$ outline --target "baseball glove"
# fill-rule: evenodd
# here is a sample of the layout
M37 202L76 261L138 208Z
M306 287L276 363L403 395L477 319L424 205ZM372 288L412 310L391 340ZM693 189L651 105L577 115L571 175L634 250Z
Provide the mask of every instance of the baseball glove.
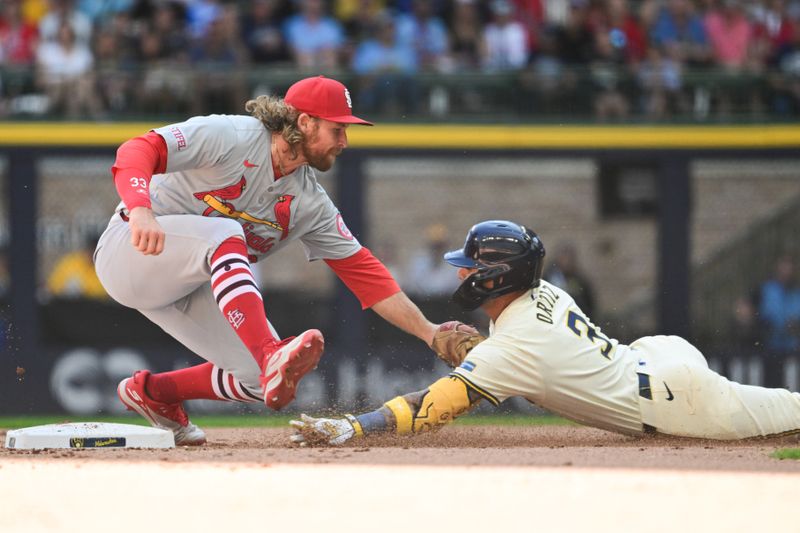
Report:
M452 367L456 367L461 364L471 349L484 340L486 339L473 327L457 321L450 321L439 325L434 337L433 341L430 347L437 355L441 359Z

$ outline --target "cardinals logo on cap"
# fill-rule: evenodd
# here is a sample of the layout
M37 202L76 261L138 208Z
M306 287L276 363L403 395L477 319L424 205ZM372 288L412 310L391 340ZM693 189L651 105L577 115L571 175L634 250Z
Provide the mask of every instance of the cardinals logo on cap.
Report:
M297 110L315 117L339 123L353 124L372 125L372 123L355 116L352 113L353 104L350 92L341 82L322 76L317 76L298 81L287 90L284 101L292 106Z

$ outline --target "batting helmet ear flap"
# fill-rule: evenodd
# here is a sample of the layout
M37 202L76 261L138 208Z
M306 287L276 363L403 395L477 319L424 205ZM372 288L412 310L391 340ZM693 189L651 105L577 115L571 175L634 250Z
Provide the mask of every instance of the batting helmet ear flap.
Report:
M504 280L502 274L509 271L508 265L498 265L491 268L479 270L467 277L457 289L452 296L452 300L465 311L471 311L476 309L487 299L493 297L493 290L495 285L502 285ZM495 281L491 288L487 287L487 281Z

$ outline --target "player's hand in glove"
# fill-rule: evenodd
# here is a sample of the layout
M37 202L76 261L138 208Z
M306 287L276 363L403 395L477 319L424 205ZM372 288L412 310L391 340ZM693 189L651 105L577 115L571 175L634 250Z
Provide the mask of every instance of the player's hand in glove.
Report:
M326 445L339 446L361 434L355 428L352 415L346 415L346 418L339 419L321 418L314 418L301 413L300 420L292 420L288 423L294 428L296 433L289 438L294 443L303 446Z
M450 321L439 325L437 329L430 347L442 360L452 367L456 367L461 364L471 349L484 340L486 339L473 327L457 321Z

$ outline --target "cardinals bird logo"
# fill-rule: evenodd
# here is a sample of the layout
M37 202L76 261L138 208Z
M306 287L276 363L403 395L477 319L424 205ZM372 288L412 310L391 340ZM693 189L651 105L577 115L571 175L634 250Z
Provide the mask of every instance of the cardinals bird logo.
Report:
M279 197L274 207L275 221L257 218L244 211L237 210L235 204L230 201L240 198L248 183L243 175L237 184L214 190L193 193L194 197L203 202L208 206L203 212L203 216L211 216L215 213L230 218L243 220L255 224L265 225L281 232L280 240L284 240L289 235L289 225L291 217L291 205L294 195L283 195Z

